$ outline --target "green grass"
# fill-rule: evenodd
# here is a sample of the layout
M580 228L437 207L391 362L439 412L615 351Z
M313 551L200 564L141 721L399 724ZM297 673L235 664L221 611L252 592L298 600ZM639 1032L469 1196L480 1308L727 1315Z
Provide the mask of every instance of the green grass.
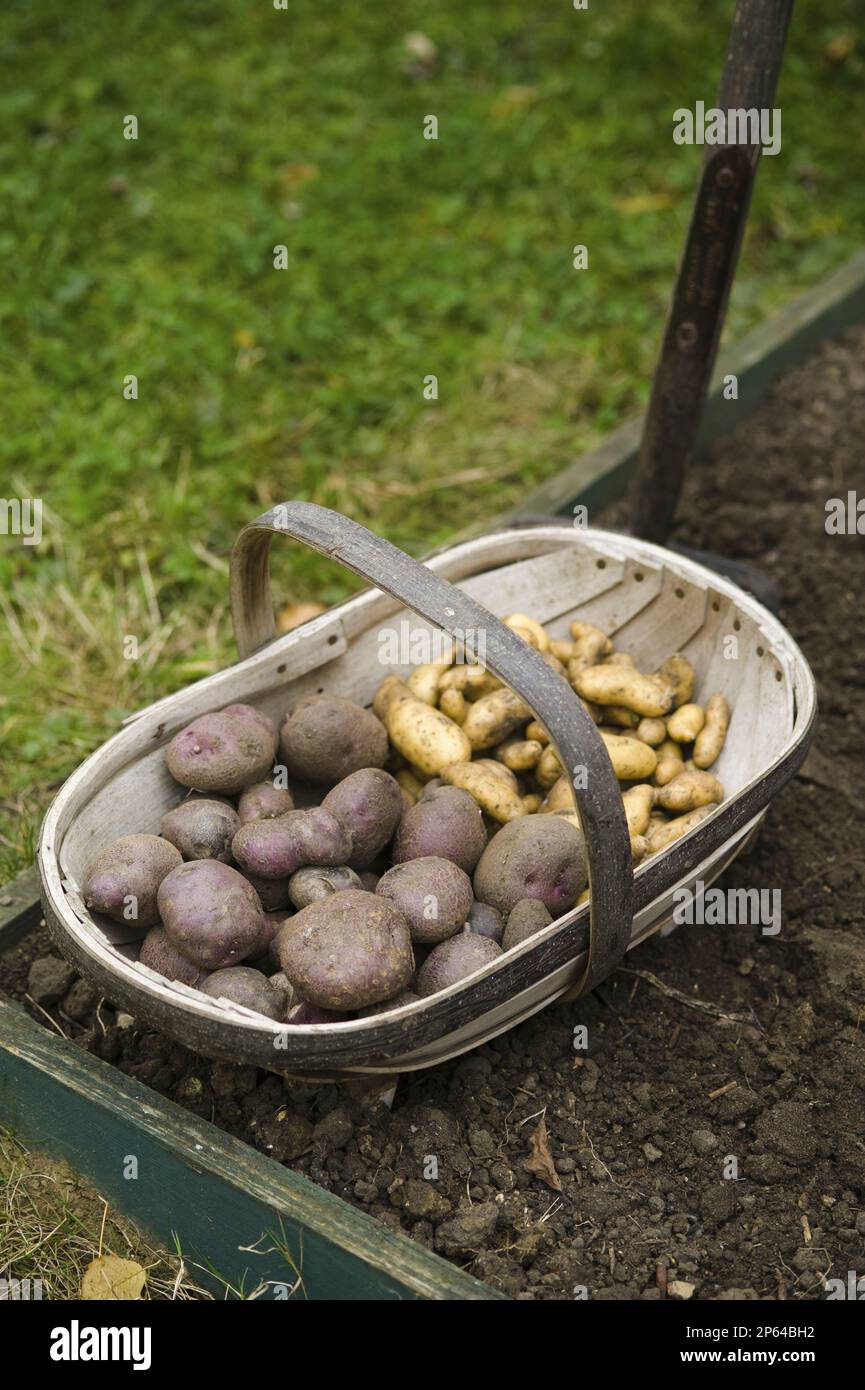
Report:
M0 23L6 71L0 102L0 240L7 269L0 294L0 349L6 397L0 495L42 497L48 522L38 548L0 536L0 622L2 779L0 878L25 863L49 789L114 728L120 714L221 665L231 654L224 561L236 530L265 506L287 497L305 497L351 513L415 552L434 546L458 527L487 520L574 457L645 399L701 153L672 143L672 110L714 96L733 6L730 0L592 2L585 13L557 0L529 8L515 0L428 0L423 4L292 1L284 13L265 0L100 3L9 0ZM855 0L798 0L781 87L783 150L762 167L727 330L735 337L858 248L865 212L861 173L865 52ZM336 600L350 582L322 559L284 547L276 559L280 597ZM431 71L406 73L405 31L422 30L438 47ZM589 271L571 269L573 244L589 246ZM139 117L138 141L121 138L126 114ZM425 115L438 116L439 140L421 138ZM438 376L439 400L423 400L423 377ZM273 269L272 248L288 247L289 270ZM139 399L122 398L126 375L139 376ZM139 660L123 659L124 636L139 639Z

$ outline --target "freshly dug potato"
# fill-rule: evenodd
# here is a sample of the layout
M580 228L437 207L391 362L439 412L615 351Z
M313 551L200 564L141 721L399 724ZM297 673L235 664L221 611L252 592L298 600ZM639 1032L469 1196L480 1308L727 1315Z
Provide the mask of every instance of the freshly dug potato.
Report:
M657 789L647 784L638 784L623 792L623 801L628 827L632 840L636 836L643 836L647 833L652 812Z
M209 976L209 972L200 968L178 951L170 941L163 927L157 925L149 931L142 941L138 959L139 963L170 980L179 981L194 988L201 988Z
M402 769L395 774L395 779L400 787L404 811L414 805L421 798L424 788L424 784L420 782L410 770Z
M566 668L568 662L575 653L576 649L576 645L574 641L570 639L550 639L549 650Z
M262 1014L274 1020L284 1019L288 1004L288 994L259 971L247 966L234 966L214 971L201 986L202 992L213 998L222 998Z
M458 935L442 942L431 951L418 972L415 987L420 997L425 998L459 983L477 970L502 956L502 949L494 940L465 930Z
M232 842L232 853L239 866L247 872L266 878L288 878L299 868L308 864L321 865L339 865L348 863L352 850L352 838L345 824L323 806L288 812L277 819L250 822L240 827Z
M540 652L548 652L550 643L548 634L542 625L533 618L525 614L517 613L503 619L504 624L519 635L530 645Z
M534 814L540 811L543 799L539 793L529 793L521 796L521 798L526 814Z
M462 726L468 713L469 705L463 693L455 688L448 688L441 691L439 701L439 710L457 725Z
M707 769L718 759L724 745L730 720L730 709L726 698L719 693L709 699L705 707L705 722L695 741L692 755L695 766L700 769Z
M541 814L550 814L562 810L575 810L575 803L573 790L566 776L561 775L549 790L542 804L541 809Z
M415 969L408 923L394 904L383 896L358 890L336 893L306 907L279 932L276 945L280 966L303 1000L322 1008L350 1012L394 997L408 987Z
M516 773L528 771L535 767L539 760L543 751L543 745L537 740L510 738L498 746L494 752L495 758L510 770Z
M528 816L503 826L494 836L481 856L474 874L475 897L507 915L523 898L539 898L555 918L570 907L585 884L587 876L582 835L569 823L557 816Z
M411 990L405 990L393 998L360 1010L357 1018L366 1018L380 1015L413 1003L419 1002L420 996Z
M157 892L161 882L170 872L183 862L181 852L165 838L147 834L131 834L120 837L105 848L89 866L81 889L86 907L105 913L115 921L145 930L158 922Z
M471 754L471 746L463 730L445 715L415 698L392 703L386 718L387 732L396 749L417 769L429 776L437 776L443 768L453 762L468 760Z
M251 785L241 794L238 804L238 812L240 823L244 824L252 821L275 818L295 808L291 792L286 788L277 787L270 782L265 781Z
M667 739L657 749L657 763L653 779L656 786L662 786L681 774L684 770L684 762L680 746L673 740Z
M244 871L243 875L256 891L262 906L266 913L278 912L288 908L289 899L288 892L288 878L269 879Z
M432 856L450 860L469 874L473 871L487 843L487 836L480 807L470 794L459 788L446 786L432 793L428 793L414 806L404 813L395 835L392 856L394 864Z
M694 669L689 660L677 652L662 664L657 673L658 678L669 683L672 687L674 694L673 705L676 710L691 701L694 693L696 677Z
M303 700L292 711L282 725L279 742L280 755L290 774L308 782L332 786L362 768L382 768L388 752L387 732L375 714L352 701L331 695L319 695Z
M659 719L641 718L636 726L635 735L644 742L657 749L667 738L667 728L665 720Z
M517 902L509 914L502 941L502 947L505 952L543 929L553 921L551 914L540 900L528 898Z
M494 747L501 743L521 725L532 719L532 709L510 689L502 688L480 698L471 706L461 730L470 744L470 750L461 758L452 758L452 762L467 761L472 751L479 751Z
M602 658L603 664L621 666L635 671L636 667L633 657L628 653L613 650L607 655Z
M372 708L374 714L384 725L390 709L394 704L402 700L410 700L416 698L409 689L405 681L395 675L389 675L380 685L373 699Z
M347 866L306 866L296 871L288 881L288 896L294 907L299 910L336 892L362 888L361 880L356 872Z
M543 747L550 743L550 737L541 723L533 718L526 726L524 733L526 739L539 742Z
M578 673L573 683L575 690L585 699L603 706L622 706L643 717L658 718L664 716L673 708L675 693L672 683L657 676L647 675L617 664L604 664L590 667Z
M617 727L635 731L640 723L640 717L632 711L623 707L615 706L606 706L603 711L606 723Z
M441 698L446 690L452 690L462 694L467 701L473 701L493 691L501 688L502 682L483 666L476 664L460 664L447 671L441 678L439 689Z
M701 807L696 810L668 821L665 825L659 826L648 835L648 854L655 854L665 849L676 840L694 828L710 815L718 806L713 803Z
M216 859L226 863L231 861L231 842L240 824L238 813L227 801L203 798L185 800L163 817L160 826L160 835L178 849L185 860Z
M681 814L696 810L702 806L712 803L719 803L723 800L724 792L722 785L718 779L709 772L696 770L685 771L662 787L654 789L655 804L671 814Z
M504 933L505 924L501 912L487 904L475 900L472 904L466 924L472 933L486 937L500 944Z
M202 969L215 970L241 963L246 957L261 954L268 929L258 896L249 882L234 868L213 860L184 862L160 883L157 898L159 913L171 944Z
M445 783L468 792L483 810L497 822L504 823L526 815L526 809L515 786L497 773L509 771L502 765L495 764L497 771L481 764L487 760L475 762L469 761L456 763L443 769L442 776Z
M234 795L255 783L262 781L275 762L277 747L277 733L273 722L259 710L244 704L235 704L218 711L201 716L173 737L166 750L166 764L171 775L181 784L202 791Z
M321 804L349 828L352 841L351 853L347 863L355 870L366 868L392 839L404 810L404 803L398 781L385 771L371 767L359 770L346 777L327 793Z
M669 738L681 744L693 742L705 724L705 712L700 705L692 703L686 703L674 711L667 720L667 733Z
M625 735L609 734L602 732L601 736L612 762L617 779L623 781L641 781L652 776L657 765L657 756L654 749L637 738Z
M630 837L631 850L633 862L636 864L644 858L648 852L648 836L636 834Z
M552 745L548 744L544 749L535 770L535 776L538 783L544 790L550 790L563 775L562 765L557 752Z
M445 671L449 669L450 663L425 663L415 668L408 677L406 684L413 695L430 705L435 705L438 699L439 685L441 678Z
M395 865L381 877L376 889L377 895L387 898L399 909L408 924L413 943L437 944L461 930L467 921L473 900L472 884L468 874L452 861L439 857L425 857Z

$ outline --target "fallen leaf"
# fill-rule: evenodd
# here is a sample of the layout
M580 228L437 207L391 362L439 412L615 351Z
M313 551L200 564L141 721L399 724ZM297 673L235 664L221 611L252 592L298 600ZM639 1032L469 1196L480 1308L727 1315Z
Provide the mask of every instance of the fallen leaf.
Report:
M529 1156L524 1162L525 1169L543 1181L555 1191L562 1191L561 1181L555 1169L550 1151L545 1121L542 1117L529 1139Z
M279 633L286 633L326 611L324 605L312 601L304 602L289 604L282 609L277 616L277 628Z
M83 1275L80 1294L82 1300L90 1301L111 1300L136 1301L144 1290L146 1279L145 1271L139 1263L109 1254L95 1258L89 1265Z

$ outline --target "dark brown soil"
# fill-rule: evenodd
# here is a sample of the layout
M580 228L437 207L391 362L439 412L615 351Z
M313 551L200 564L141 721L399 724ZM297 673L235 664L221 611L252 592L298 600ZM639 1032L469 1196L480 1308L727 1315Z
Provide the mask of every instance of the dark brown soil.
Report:
M667 1285L694 1298L824 1298L824 1279L865 1273L865 855L862 832L865 551L862 537L826 535L826 501L865 486L865 332L831 345L776 387L763 407L690 480L677 533L680 542L759 562L783 591L782 618L804 649L819 683L821 714L814 757L774 804L756 846L727 876L728 885L782 890L783 928L776 938L749 927L682 927L670 937L648 943L590 998L555 1008L459 1061L401 1081L392 1113L334 1087L296 1086L252 1070L211 1065L159 1036L118 1027L107 1004L96 1021L84 990L51 1014L79 1043L519 1299L659 1298ZM0 966L1 986L21 998L30 959L49 950L43 929ZM530 1136L543 1116L560 1192L526 1170ZM576 1054L572 1030L587 1023L590 1048ZM749 1021L716 1018L698 1007L706 1001ZM615 524L627 515L620 507L601 521Z

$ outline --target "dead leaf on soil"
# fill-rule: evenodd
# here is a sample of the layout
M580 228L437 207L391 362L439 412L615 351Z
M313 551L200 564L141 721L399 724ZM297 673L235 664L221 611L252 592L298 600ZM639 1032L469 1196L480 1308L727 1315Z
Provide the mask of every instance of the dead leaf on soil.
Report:
M83 1275L80 1296L82 1300L91 1301L110 1300L133 1301L138 1299L144 1290L146 1275L142 1266L134 1261L124 1259L108 1254L96 1258L88 1266Z
M541 1119L529 1139L529 1156L524 1162L525 1169L543 1181L555 1191L562 1191L561 1181L555 1169L549 1147L548 1137L544 1118Z

